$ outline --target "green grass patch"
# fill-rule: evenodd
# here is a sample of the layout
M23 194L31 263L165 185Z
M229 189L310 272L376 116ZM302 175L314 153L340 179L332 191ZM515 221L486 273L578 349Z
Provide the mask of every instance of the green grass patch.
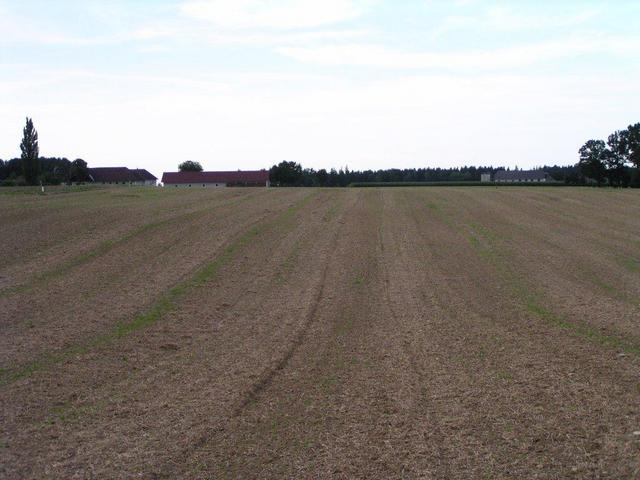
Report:
M547 183L525 182L503 183L468 181L443 181L439 182L352 182L349 187L363 188L368 187L487 187L500 188L523 187L574 187L571 185L567 185L563 183Z
M315 194L313 193L306 196L299 202L291 206L273 221L252 227L234 242L227 246L219 256L196 272L193 277L176 285L158 299L148 312L139 314L129 321L120 323L112 330L96 337L83 345L72 346L57 352L46 353L36 360L20 367L13 369L5 369L0 372L0 387L20 379L29 377L38 371L46 369L94 349L111 343L135 332L146 328L156 323L168 313L177 309L179 300L192 290L203 285L215 277L221 268L232 261L239 251L267 229L275 227L290 220L302 207L308 203Z
M435 201L427 201L426 204L427 209L431 211L437 218L439 220L450 228L455 229L454 225L450 216L446 211L443 204Z
M583 278L598 288L604 293L608 295L609 297L636 307L640 307L640 298L634 296L625 292L623 288L618 288L611 284L606 282L598 277L599 273L595 270L585 269L583 273Z
M337 386L338 382L338 380L336 376L332 375L328 375L320 379L320 387L326 392L333 392Z
M581 337L602 345L620 350L630 354L634 354L640 356L640 340L625 338L605 334L590 326L586 325L572 323L561 317L539 303L535 300L531 299L526 304L527 311L537 316L549 324L571 332Z
M592 282L598 287L609 294L618 297L620 292L613 286L597 278L592 278Z
M472 223L468 225L487 241L492 244L497 243L500 239L492 230L485 226L480 224Z
M280 265L280 268L276 276L278 282L283 283L288 275L293 271L300 257L303 245L302 241L298 239L291 250ZM323 221L328 222L335 218L339 211L339 205L335 202L323 216Z
M281 263L280 268L276 275L277 282L281 284L285 282L286 279L289 275L294 269L300 253L302 246L300 241L296 241L295 245L285 258L283 262Z
M479 360L485 360L488 354L487 350L484 346L480 346L475 353Z
M615 259L618 264L627 270L634 273L640 272L640 261L633 258L622 256L616 256Z
M505 382L509 382L513 380L513 376L510 372L502 370L496 372L496 377L497 379Z
M481 248L481 243L479 239L476 235L472 234L468 234L468 239L471 244L474 248L479 249Z
M168 219L162 221L149 223L137 228L116 240L105 240L92 250L78 255L67 261L57 267L45 272L36 275L25 284L0 289L0 297L8 296L12 294L25 293L32 291L34 287L45 283L50 280L63 276L73 269L90 261L106 254L118 246L123 244L135 238L160 227L169 224L172 219Z
M345 336L353 330L354 324L353 317L350 315L348 315L338 323L335 329L336 336Z
M340 209L338 204L334 203L323 216L323 221L328 223L329 222L333 220L338 214Z
M82 418L87 416L96 414L100 410L105 407L107 403L105 400L99 403L77 406L73 406L69 401L62 404L52 407L49 414L46 418L44 422L45 425L59 424L69 424L78 422Z
M365 279L363 275L359 275L354 278L353 282L352 282L354 286L361 286L365 284Z
M491 231L482 225L470 224L473 231L468 237L470 242L482 258L496 268L498 272L509 286L513 297L518 301L527 312L539 318L548 324L557 327L594 342L606 346L616 348L625 352L640 355L640 339L632 338L625 338L605 334L590 326L571 322L554 312L541 301L537 294L532 293L529 287L517 274L509 264L506 251L499 245L500 239ZM620 292L612 286L596 279L592 282L608 293L619 296ZM479 239L473 232L479 233L486 242L487 246L483 246ZM627 301L636 305L640 305L640 301L631 301L625 297Z
M55 194L76 193L106 189L106 187L101 185L73 185L69 186L65 185L61 185L57 186L45 186L45 191L44 195ZM4 186L0 186L0 195L8 195L12 196L17 195L43 195L40 186L8 187Z

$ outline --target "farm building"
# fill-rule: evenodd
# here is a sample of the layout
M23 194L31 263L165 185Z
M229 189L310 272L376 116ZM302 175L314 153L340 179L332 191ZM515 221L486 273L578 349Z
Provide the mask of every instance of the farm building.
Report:
M89 173L90 177L94 183L102 184L125 185L150 186L156 186L157 178L145 169L135 169L131 170L126 167L104 167L102 168L90 168Z
M139 182L144 182L143 185L156 186L157 182L157 177L156 177L145 169L136 169L132 170L133 174L139 178Z
M239 171L217 172L166 172L163 174L162 181L165 187L207 188L211 188L231 186L270 186L269 176L269 172L264 169L259 171Z
M528 171L522 170L518 170L510 171L502 170L495 173L494 178L494 182L503 183L537 182L541 183L543 182L547 183L553 181L552 177L547 173L541 170L532 170Z

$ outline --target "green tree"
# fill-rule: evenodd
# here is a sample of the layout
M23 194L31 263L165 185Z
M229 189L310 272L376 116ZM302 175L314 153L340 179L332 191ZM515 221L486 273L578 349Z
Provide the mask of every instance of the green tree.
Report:
M640 169L640 123L636 123L635 125L630 125L627 130L620 132L620 138L621 148L626 159L636 167Z
M184 162L179 165L179 171L184 172L202 172L203 168L202 166L199 162L195 162L189 160Z
M69 182L85 182L90 180L89 175L87 164L84 160L80 159L75 159L71 164L69 168Z
M328 174L326 170L327 169L319 169L316 174L318 183L321 186L326 186L328 182Z
M579 152L580 156L579 167L584 176L594 180L600 185L604 182L606 175L605 158L610 151L606 148L605 142L601 140L589 140L580 148Z
M270 180L273 185L284 186L297 186L301 185L303 178L303 171L301 165L292 161L291 162L283 161L279 164L273 166L270 170Z
M23 130L23 138L20 145L21 153L22 168L26 183L30 185L34 185L38 183L39 169L39 157L38 134L34 127L32 119L27 118L25 127Z
M608 178L611 185L619 186L627 183L627 172L625 167L626 159L625 144L623 140L623 132L616 131L608 137L607 145L610 147L604 151L602 158L606 171L606 175Z

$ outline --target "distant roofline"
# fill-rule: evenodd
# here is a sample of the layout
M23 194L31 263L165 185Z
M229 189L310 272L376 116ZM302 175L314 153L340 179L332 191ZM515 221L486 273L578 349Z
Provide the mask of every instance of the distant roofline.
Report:
M199 172L195 171L175 172L164 172L162 178L162 183L184 184L193 183L265 183L269 181L269 171L265 169L260 170L256 170L216 171L205 171Z
M130 169L127 167L90 167L88 170L90 176L94 182L142 182L152 180L157 182L157 178L146 169Z

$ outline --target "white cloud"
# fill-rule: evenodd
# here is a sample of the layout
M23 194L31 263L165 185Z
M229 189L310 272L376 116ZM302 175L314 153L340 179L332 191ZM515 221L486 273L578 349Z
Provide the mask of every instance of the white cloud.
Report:
M0 30L4 33L0 43L64 46L75 47L119 45L125 43L140 43L139 51L168 51L172 42L185 41L221 45L274 46L312 44L321 41L340 41L367 35L370 30L349 28L299 29L287 30L271 28L254 28L247 30L212 28L208 22L198 22L193 18L180 19L176 18L166 18L162 20L148 20L144 23L125 29L114 30L103 34L75 34L68 29L63 31L50 25L8 11L0 2ZM333 7L344 4L341 8L330 9L331 2L302 13L307 0L297 0L290 3L296 7L287 13L288 17L276 18L282 13L280 9L267 9L263 4L259 9L259 18L248 17L242 20L238 16L250 2L224 7L237 12L220 21L228 26L263 22L272 26L285 26L290 20L300 26L322 23L330 19L345 18L337 14L341 11L346 14L347 10L346 5L353 5L347 0L336 0ZM201 3L205 3L210 6L208 2L194 2L185 4L184 8ZM224 1L214 8L223 8ZM308 19L301 18L308 14Z
M590 9L568 14L558 14L548 15L519 13L512 8L499 6L487 9L483 14L475 16L465 15L457 15L446 17L433 34L438 35L463 29L480 29L488 31L535 31L547 29L556 29L572 27L584 24L595 18L600 14L597 10Z
M337 41L362 37L368 34L368 30L354 29L342 29L284 32L247 31L242 32L232 31L213 31L207 28L189 27L147 26L129 33L126 39L147 40L167 39L172 40L187 40L206 43L214 45L278 46L308 44L323 41Z
M263 28L274 29L294 29L313 28L347 21L356 18L364 13L365 3L361 1L350 0L204 0L187 1L181 9L186 16L209 22L219 27L233 29Z
M548 15L535 15L518 13L511 9L502 7L495 7L488 10L486 17L486 22L487 28L498 30L534 30L550 28L565 28L583 24L595 18L599 15L599 11L591 9L570 14Z
M588 38L573 37L566 39L492 50L442 53L424 52L415 53L393 50L383 46L362 44L324 46L320 47L284 47L276 49L279 53L303 62L332 66L354 66L393 69L429 69L433 68L462 69L494 69L520 67L533 65L543 62L575 57L588 54L606 54L618 56L631 56L640 54L640 37L630 38L615 37L605 38L592 37Z

